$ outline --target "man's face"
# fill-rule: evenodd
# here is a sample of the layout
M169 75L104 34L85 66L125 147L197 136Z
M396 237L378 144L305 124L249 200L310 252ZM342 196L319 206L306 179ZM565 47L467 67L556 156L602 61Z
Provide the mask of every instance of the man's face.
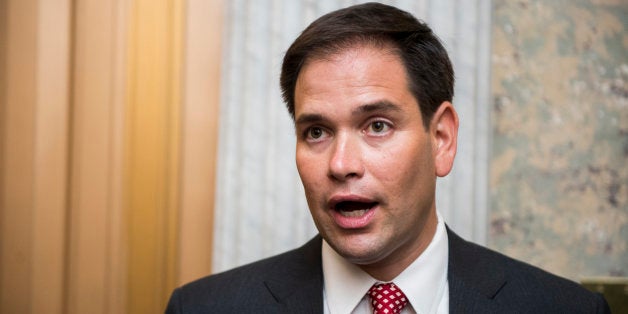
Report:
M378 273L375 269L407 264L419 256L431 240L436 226L435 201L436 161L439 142L435 132L424 129L420 110L417 101L409 90L405 70L398 56L385 49L368 46L359 46L322 59L310 60L301 71L295 89L295 119L297 136L296 161L310 210L318 230L330 245L341 255L370 273L385 277L395 273Z

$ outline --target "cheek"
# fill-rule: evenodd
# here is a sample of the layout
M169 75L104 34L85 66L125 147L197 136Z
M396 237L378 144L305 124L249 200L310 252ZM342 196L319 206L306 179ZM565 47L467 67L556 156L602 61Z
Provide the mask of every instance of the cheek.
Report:
M319 182L321 181L325 174L323 171L324 169L320 164L320 160L311 154L301 153L297 149L296 159L296 163L298 172L306 191L307 192L311 190L316 187Z
M397 196L411 191L415 191L419 188L430 182L430 178L434 176L434 166L429 149L429 145L401 145L399 149L389 150L379 158L373 160L371 167L372 171L379 180L381 182L392 189L390 192Z
M295 157L297 169L301 178L307 176L309 165L309 160L307 157L307 155L302 153L297 149L296 158Z

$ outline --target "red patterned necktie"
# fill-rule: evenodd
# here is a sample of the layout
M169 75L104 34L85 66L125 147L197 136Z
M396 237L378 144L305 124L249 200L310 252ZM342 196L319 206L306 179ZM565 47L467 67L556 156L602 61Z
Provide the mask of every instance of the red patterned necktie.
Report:
M384 284L376 284L372 286L368 293L368 294L371 299L371 303L373 306L373 314L398 314L407 305L408 301L404 293L393 283L386 283Z

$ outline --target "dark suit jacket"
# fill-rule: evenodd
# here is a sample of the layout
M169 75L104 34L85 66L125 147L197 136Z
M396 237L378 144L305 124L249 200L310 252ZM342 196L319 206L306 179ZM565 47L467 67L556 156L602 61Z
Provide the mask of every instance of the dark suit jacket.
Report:
M590 292L575 283L464 240L448 229L449 249L448 283L449 283L450 313L610 313L607 303L601 296ZM317 236L301 248L225 272L206 277L180 287L173 292L165 313L323 313L323 280L321 256L322 237Z

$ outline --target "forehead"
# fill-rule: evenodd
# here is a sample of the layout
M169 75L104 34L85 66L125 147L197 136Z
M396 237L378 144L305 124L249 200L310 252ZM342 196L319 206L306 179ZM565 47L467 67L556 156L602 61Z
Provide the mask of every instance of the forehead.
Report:
M408 102L408 97L414 99L408 87L407 73L399 55L392 49L385 47L378 47L370 45L362 45L348 48L324 57L314 58L308 61L301 70L295 86L295 110L299 111L304 106L312 103L329 102L345 105L361 104L384 100L395 102Z
M405 69L400 56L398 49L391 44L380 42L356 42L349 43L328 49L322 49L319 51L314 51L310 56L306 58L297 78L297 81L302 78L304 72L314 64L327 63L335 67L342 65L351 65L356 66L362 63L367 62L371 64L378 62L393 62Z

